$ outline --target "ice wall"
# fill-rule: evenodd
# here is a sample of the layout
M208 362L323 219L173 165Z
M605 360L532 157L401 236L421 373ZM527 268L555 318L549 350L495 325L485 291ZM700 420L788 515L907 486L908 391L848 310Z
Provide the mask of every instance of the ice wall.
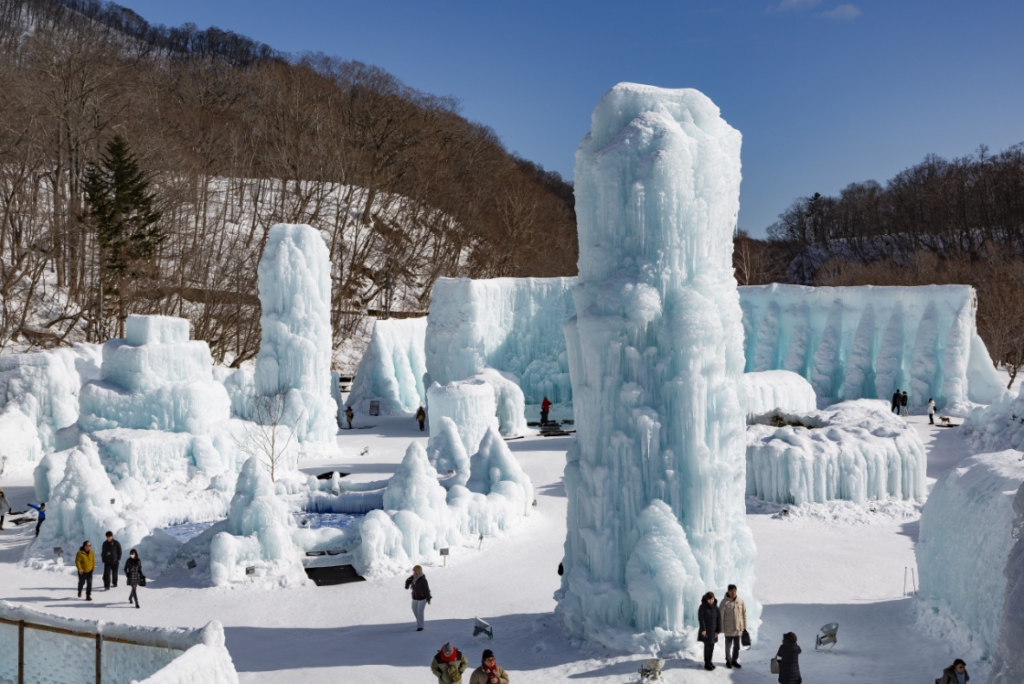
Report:
M916 287L879 287L873 286L838 288L774 284L740 289L744 315L746 371L760 371L782 369L798 373L810 381L818 397L836 401L861 398L889 398L897 387L908 392L911 406L924 407L932 396L941 410L968 411L967 401L990 403L1002 396L1003 387L975 325L976 302L973 287L957 285L935 285Z
M450 419L456 426L466 453L471 454L476 452L488 428L493 425L497 426L495 393L490 385L480 380L472 380L441 385L434 383L428 388L428 409L430 421L430 439L432 444L439 438L446 428L445 418Z
M990 684L1013 684L1024 681L1024 484L1021 484L1014 499L1013 506L1016 516L1013 527L1013 535L1016 541L1010 552L1004 572L1007 582L1005 601L999 637L992 670L989 680Z
M256 360L255 389L258 396L285 396L286 406L283 424L295 427L299 443L319 443L334 445L337 432L337 406L331 395L331 375L332 331L330 317L331 287L329 253L318 231L305 224L277 224L271 227L258 269L262 335L260 350Z
M755 546L745 520L744 412L739 397L744 362L742 316L732 268L732 236L738 211L741 135L720 117L718 108L700 92L620 84L603 97L593 112L591 131L578 148L575 181L580 245L579 282L573 292L576 315L565 327L578 435L566 468L568 523L563 575L556 611L571 636L597 641L615 649L676 649L684 645L695 624L698 605L690 599L706 587L720 591L733 582L746 597L752 593ZM752 626L757 625L758 605L747 601ZM679 525L663 524L665 506Z
M788 424L779 428L770 424L752 425L747 428L747 495L763 500L787 504L820 503L835 500L846 500L862 504L870 500L894 500L923 501L927 494L925 448L915 428L888 410L888 405L876 400L860 400L840 403L822 411L798 412L778 412L769 417Z
M381 415L410 415L426 403L424 376L426 372L425 349L425 338L427 327L427 318L417 318L381 320L375 323L370 343L361 361L346 404L359 412L367 413L370 400L379 400Z
M1021 637L1021 613L1009 616L1008 630L1004 631L1008 595L1015 606L1020 606L1020 557L1013 563L1008 562L1020 548L1014 545L1015 527L1020 513L1013 506L1024 481L1024 463L1019 452L1009 450L972 456L942 476L934 486L922 511L919 540L915 548L920 580L921 621L926 628L953 642L959 653L972 654L964 658L991 657L1002 636L1021 653L1024 647ZM1006 574L1008 567L1015 571L1010 584Z
M481 280L439 278L433 287L426 334L426 367L431 381L445 384L476 375L488 368L517 376L527 404L539 404L545 395L554 403L571 403L571 391L563 330L564 323L576 313L571 295L576 278L504 278Z
M743 374L743 390L748 422L777 410L792 413L802 413L817 410L817 398L813 388L808 381L798 374L787 371L763 371Z

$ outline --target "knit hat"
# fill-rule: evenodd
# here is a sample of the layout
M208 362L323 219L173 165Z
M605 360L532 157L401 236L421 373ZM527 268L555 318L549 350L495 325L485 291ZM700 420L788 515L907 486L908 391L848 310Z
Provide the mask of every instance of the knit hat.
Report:
M487 659L495 657L493 651L489 649L485 649L483 652L482 657L482 661L486 661Z
M446 643L442 648L442 653L446 656L451 656L454 650L453 646L449 643Z

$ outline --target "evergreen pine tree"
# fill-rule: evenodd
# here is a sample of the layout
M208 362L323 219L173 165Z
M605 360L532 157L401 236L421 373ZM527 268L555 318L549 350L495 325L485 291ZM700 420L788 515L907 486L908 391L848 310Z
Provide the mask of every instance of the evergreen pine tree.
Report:
M154 209L155 195L149 192L150 183L124 139L118 135L109 142L99 164L90 164L86 171L84 183L86 211L82 218L95 230L99 249L100 305L99 324L102 331L104 314L104 299L111 298L118 320L118 331L122 336L127 302L126 287L152 263L158 247L165 237L159 225L161 212Z

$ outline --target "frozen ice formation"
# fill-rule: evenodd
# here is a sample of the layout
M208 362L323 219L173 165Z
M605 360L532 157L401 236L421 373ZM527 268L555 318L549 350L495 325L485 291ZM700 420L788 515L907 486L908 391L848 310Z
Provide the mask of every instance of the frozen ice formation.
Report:
M255 567L255 578L265 585L270 583L286 586L306 584L307 580L297 548L292 539L292 533L296 526L287 506L278 496L268 473L255 457L250 457L244 464L238 477L234 496L231 501L227 520L220 524L225 528L214 535L210 547L210 574L213 584L217 586L246 581L246 567Z
M468 481L470 474L470 459L457 424L453 419L447 416L441 416L436 423L432 422L431 427L431 435L428 446L428 457L431 464L442 476L450 472L454 475L446 480L446 484L456 484L465 485Z
M334 444L337 431L337 406L331 394L332 330L330 316L331 288L329 253L318 231L305 224L277 224L271 227L258 269L262 335L260 350L256 359L255 388L257 396L283 396L285 401L284 425L295 426L297 442Z
M1016 541L1010 552L1004 572L1007 582L1004 608L997 647L989 680L990 684L1011 684L1024 681L1024 484L1022 484L1014 498L1013 506L1016 516L1013 526L1013 534Z
M858 400L838 404L821 411L773 413L766 421L774 419L776 423L748 426L747 431L747 495L766 501L800 504L842 500L863 504L870 500L924 500L927 494L926 475L926 451L916 429L888 410L888 405L878 400Z
M355 561L361 575L377 577L408 571L409 565L435 559L439 548L473 542L480 535L499 535L513 528L518 521L530 514L533 497L532 484L499 434L495 425L491 424L485 431L478 452L471 458L473 470L467 485L450 482L447 490L438 482L438 474L420 443L412 443L396 473L384 489L383 510L374 510L366 515L359 527L360 542Z
M739 396L744 362L742 316L732 266L732 236L739 205L741 135L724 121L712 101L696 90L668 90L622 83L606 94L594 109L591 130L578 148L575 175L580 247L579 281L573 292L576 316L565 325L578 437L568 456L565 479L569 505L563 575L556 612L571 635L619 649L675 650L686 645L700 603L691 600L707 588L720 591L733 582L747 598L753 589L754 541L745 520L744 412ZM747 600L752 627L758 624L759 606ZM679 526L664 524L666 508Z
M430 421L430 439L433 446L436 439L445 429L443 418L449 418L456 426L466 453L471 454L476 452L488 428L493 425L497 425L496 411L497 403L492 386L480 380L470 380L441 385L434 383L428 388L428 409ZM454 459L454 454L444 455Z
M425 336L427 328L427 318L417 318L381 320L376 321L370 343L361 361L346 404L363 413L367 412L370 400L379 400L381 415L410 415L426 403L424 376L426 372L425 353Z
M762 371L743 374L743 393L745 397L748 423L775 411L791 413L803 413L817 410L817 399L813 388L809 382L801 376L789 371Z
M930 398L948 412L969 410L968 402L992 403L1003 394L1003 386L982 340L977 335L975 319L976 303L974 288L961 285L933 285L917 287L860 287L838 288L774 284L740 289L744 314L746 371L785 369L799 373L811 382L819 398L837 401L862 398L889 398L897 387L909 393L910 406L924 407Z
M963 431L977 451L984 451L988 452L1009 449L1024 451L1024 396L1006 393L1000 400L989 406L977 407L970 413L968 419L964 422Z
M1018 451L1009 450L975 455L962 461L941 477L934 486L922 511L919 540L915 549L920 578L920 616L923 625L954 643L958 650L975 658L990 657L998 643L1000 654L1006 646L1015 647L1015 656L1003 661L1004 672L1021 672L1021 655L1024 651L1023 612L1008 613L1010 607L1020 608L1022 564L1019 521L1024 520L1024 498L1020 494L1024 477L1024 464ZM1021 679L1012 677L1001 681L1017 683Z
M572 403L563 329L565 322L575 314L572 293L576 278L504 278L481 280L439 278L433 288L426 333L426 365L431 381L446 384L474 376L489 368L517 377L527 404L540 404L545 395L554 403Z
M57 432L76 423L79 416L79 394L82 383L99 377L99 347L95 345L77 345L73 348L7 356L0 356L0 469L8 475L34 467L44 453L54 450L57 443Z

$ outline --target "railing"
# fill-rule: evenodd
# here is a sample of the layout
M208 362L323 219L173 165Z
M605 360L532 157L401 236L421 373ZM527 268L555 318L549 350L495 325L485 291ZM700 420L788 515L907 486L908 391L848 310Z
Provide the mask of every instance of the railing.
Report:
M0 617L0 623L18 627L18 684L25 684L25 629L32 629L62 635L91 639L95 640L95 684L102 684L102 663L103 643L107 642L138 646L145 646L157 648L165 648L152 644L147 644L128 639L103 635L99 633L84 632L34 623L23 620L12 620Z

